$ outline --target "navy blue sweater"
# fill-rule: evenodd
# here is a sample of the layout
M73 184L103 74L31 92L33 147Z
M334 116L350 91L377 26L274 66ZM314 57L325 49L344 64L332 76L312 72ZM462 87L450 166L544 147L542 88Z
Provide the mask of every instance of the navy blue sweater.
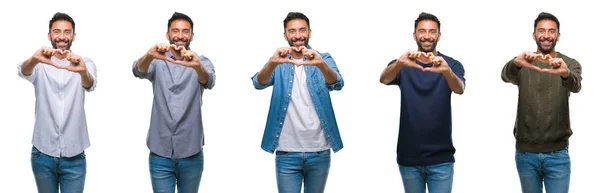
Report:
M424 166L438 164L448 162L454 162L454 157L455 149L452 140L451 96L452 92L445 78L442 74L429 72L423 72L415 68L406 67L402 68L394 80L388 85L398 85L401 92L401 108L399 132L397 147L397 160L398 164L406 166ZM464 75L464 68L460 62L438 52L438 56L441 56L446 61L453 72L461 79L465 82ZM426 67L431 67L431 64L424 64L418 61L417 64ZM397 61L395 60L387 64L389 65Z

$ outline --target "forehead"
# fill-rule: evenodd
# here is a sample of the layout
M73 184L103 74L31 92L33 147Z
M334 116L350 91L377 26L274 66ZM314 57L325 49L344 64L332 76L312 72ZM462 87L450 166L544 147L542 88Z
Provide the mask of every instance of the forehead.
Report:
M556 29L557 27L557 26L556 22L555 22L551 20L546 19L544 20L539 21L536 25L536 29L541 28L548 28L546 29L552 28Z
M52 30L57 29L67 30L68 29L73 29L73 28L72 24L68 21L64 20L58 20L53 23L51 28Z
M308 25L304 19L295 19L288 21L288 23L286 25L286 29L289 28L297 28L308 27Z
M189 29L191 28L191 24L187 21L182 19L180 19L176 20L172 21L172 22L169 27L169 29L174 28L185 29Z
M422 29L438 29L438 26L436 22L431 20L422 20L417 23L417 30Z

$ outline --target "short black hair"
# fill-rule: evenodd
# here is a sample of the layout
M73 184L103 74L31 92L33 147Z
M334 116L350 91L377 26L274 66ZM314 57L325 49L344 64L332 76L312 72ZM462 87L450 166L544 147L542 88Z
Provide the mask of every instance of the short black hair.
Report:
M193 26L194 26L193 22L191 18L185 14L178 12L174 12L174 13L170 19L168 20L167 33L169 29L172 22L176 20L184 20L190 23L192 33L193 31Z
M438 26L438 32L442 31L441 30L441 24L438 18L434 15L429 13L423 12L419 14L419 17L415 20L414 29L416 33L416 29L419 22L425 20L430 20L436 22Z
M49 22L49 32L51 32L51 29L54 22L63 20L71 23L73 28L73 32L75 32L75 23L73 19L68 15L64 13L58 12L56 13L55 13L51 20Z
M534 32L535 32L538 22L539 22L543 20L549 20L554 21L557 25L557 29L559 33L560 31L560 24L556 16L553 15L549 13L545 12L541 12L535 20L534 23Z
M289 12L287 16L286 17L283 22L284 27L284 31L285 30L289 21L297 19L301 19L305 20L307 24L309 29L310 29L310 23L308 17L302 13L298 12Z

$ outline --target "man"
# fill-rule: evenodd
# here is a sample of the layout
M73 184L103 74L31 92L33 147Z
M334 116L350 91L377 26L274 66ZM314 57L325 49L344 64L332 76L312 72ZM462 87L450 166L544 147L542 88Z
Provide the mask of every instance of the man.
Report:
M201 108L204 89L211 89L215 84L215 74L214 67L209 59L190 50L190 44L194 36L192 19L184 14L175 12L168 21L168 30L165 35L171 44L156 43L144 56L133 63L133 73L136 77L148 79L153 85L154 98L150 126L147 139L147 145L150 150L149 163L153 192L175 192L175 185L179 193L194 193L198 191L204 164L202 147L204 143L203 129Z
M417 44L418 51L407 51L396 60L391 61L381 75L380 82L387 85L398 85L401 91L401 110L399 132L397 147L397 160L406 193L425 193L426 184L430 193L451 192L453 179L455 149L452 142L451 93L463 94L465 87L464 68L460 62L437 51L436 46L441 37L440 28L440 22L436 16L428 13L421 13L415 21L413 37Z
M514 133L516 140L516 154L515 159L521 183L523 193L542 193L542 181L546 188L546 192L563 193L568 192L570 177L570 160L568 152L568 139L572 134L569 116L569 94L579 92L581 88L582 72L579 62L555 50L555 46L560 37L560 23L554 15L542 11L534 22L534 30L532 36L537 45L536 53L526 51L507 62L502 71L501 77L504 82L509 82L518 86L519 90L519 97L517 111L517 117L514 128Z
M86 160L84 150L90 146L84 107L85 91L93 91L97 84L95 63L88 58L82 58L70 50L72 44L75 38L75 22L68 14L57 12L50 21L48 37L53 48L42 47L33 54L34 55L17 66L19 76L33 83L36 97L35 120L31 158L32 168L39 193L55 193L59 192L68 193L81 193L84 189L86 170Z
M311 34L309 19L304 14L297 12L290 12L283 22L284 26L284 31L283 35L290 47L279 48L261 70L252 77L254 87L260 90L273 85L273 90L269 112L261 146L263 150L272 153L276 150L276 172L278 189L280 193L300 193L304 181L304 193L319 193L324 191L330 165L330 149L336 152L344 147L340 136L331 101L329 91L342 89L344 82L331 55L327 53L320 53L312 49L308 44Z

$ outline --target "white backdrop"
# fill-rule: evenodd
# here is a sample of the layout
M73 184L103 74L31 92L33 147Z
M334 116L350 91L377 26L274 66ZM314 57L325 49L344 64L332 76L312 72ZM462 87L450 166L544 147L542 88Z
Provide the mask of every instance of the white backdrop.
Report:
M71 50L94 60L98 70L97 90L86 94L86 109L91 145L86 151L88 165L85 192L151 192L146 141L152 102L151 82L134 78L131 71L132 62L144 54L154 43L161 42L168 43L165 34L168 20L175 10L188 14L195 23L195 38L191 45L192 49L211 58L216 68L217 79L215 88L205 92L203 109L206 137L204 173L200 187L200 192L276 192L274 155L264 152L260 147L272 89L258 91L253 88L250 77L259 70L278 47L287 45L283 38L283 20L289 11L303 11L311 20L312 36L311 47L332 54L345 81L345 86L340 92L332 92L332 99L345 148L333 155L326 192L402 192L402 185L395 157L400 108L398 87L380 85L378 77L389 61L396 58L407 49L417 49L412 36L415 18L423 11L435 14L441 21L441 38L438 50L462 62L466 71L467 86L463 96L453 95L453 139L457 150L454 180L454 192L520 192L520 187L514 160L514 140L512 130L516 115L517 87L503 82L500 78L501 69L508 60L525 50L535 51L536 46L532 36L534 20L542 10L555 14L561 22L561 38L557 45L557 50L578 60L583 68L583 87L580 93L571 95L571 117L573 133L570 149L572 163L571 192L594 192L600 170L596 167L599 131L592 112L598 112L598 62L592 58L599 41L593 35L599 30L592 2L558 1L471 2L443 1L373 1L335 2L313 1L139 1L40 1L4 1L0 9L3 43L0 49L3 63L0 67L1 109L0 134L0 192L37 192L30 164L31 137L33 132L35 99L33 85L17 76L16 64L28 58L41 46L50 46L47 36L49 20L57 10L71 15L76 23L76 37Z

